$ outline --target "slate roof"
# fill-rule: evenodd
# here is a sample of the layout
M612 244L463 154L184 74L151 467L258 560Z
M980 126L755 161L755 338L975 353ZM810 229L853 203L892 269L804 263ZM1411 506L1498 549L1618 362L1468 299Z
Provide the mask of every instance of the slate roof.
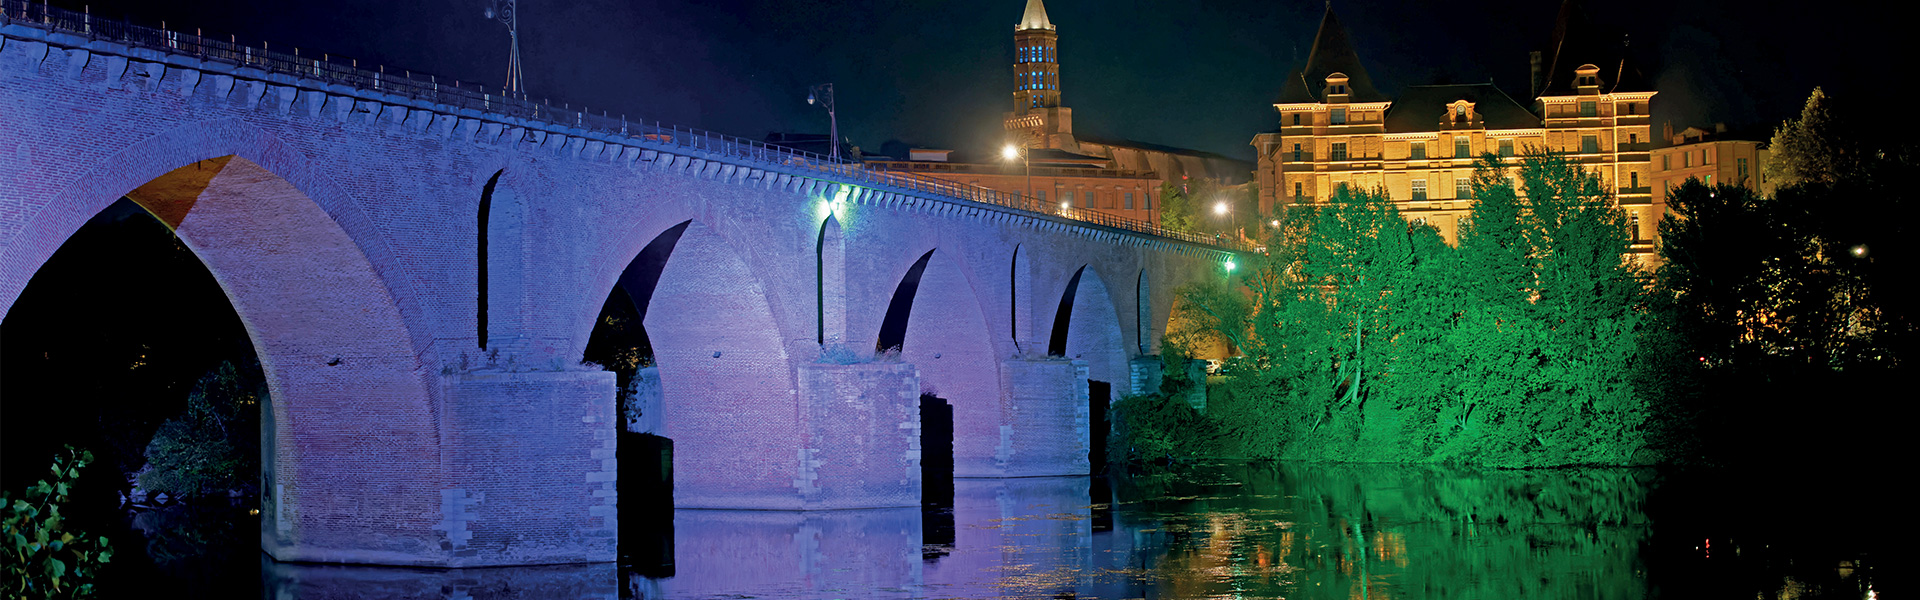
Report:
M1380 102L1388 99L1375 88L1353 48L1347 32L1337 18L1329 5L1325 12L1305 67L1290 74L1276 103L1315 103L1325 101L1321 94L1326 85L1325 78L1332 73L1343 73L1349 77L1350 102Z
M1541 119L1491 83L1409 86L1390 106L1385 117L1384 129L1388 133L1429 132L1441 130L1441 124L1447 116L1450 104L1463 99L1474 104L1473 110L1483 121L1487 129L1516 129L1539 128L1544 124Z
M1582 65L1592 64L1599 68L1600 90L1607 93L1652 91L1651 83L1642 73L1637 60L1633 57L1625 36L1606 31L1591 22L1578 0L1564 0L1557 15L1554 31L1544 54L1546 58L1542 96L1573 95L1577 93L1573 85L1576 70Z

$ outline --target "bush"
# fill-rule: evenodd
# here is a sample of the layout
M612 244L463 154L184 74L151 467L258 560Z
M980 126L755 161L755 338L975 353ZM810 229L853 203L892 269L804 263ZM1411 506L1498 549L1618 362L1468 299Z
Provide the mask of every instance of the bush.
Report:
M257 378L258 370L241 370L228 361L201 377L189 394L187 410L180 416L169 420L157 430L146 451L149 468L139 476L140 486L150 493L161 492L176 498L226 493L232 489L252 493L259 471L260 412L269 397L265 383Z
M1156 394L1126 397L1114 405L1112 420L1114 431L1109 437L1109 460L1116 463L1161 463L1190 461L1215 455L1218 447L1217 430L1213 422L1182 399Z
M101 566L109 562L112 552L106 537L94 537L69 529L60 514L60 506L69 501L69 494L79 476L79 470L94 460L91 453L68 446L64 457L56 456L51 467L53 481L43 479L27 489L20 500L0 491L0 525L5 547L11 550L4 557L4 574L0 574L0 588L7 598L86 598L95 596L94 580Z

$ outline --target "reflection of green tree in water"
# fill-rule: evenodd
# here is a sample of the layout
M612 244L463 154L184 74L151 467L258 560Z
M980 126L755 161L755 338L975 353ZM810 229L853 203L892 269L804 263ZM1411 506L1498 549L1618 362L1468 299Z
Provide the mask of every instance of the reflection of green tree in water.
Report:
M1438 467L1284 464L1231 468L1212 474L1214 483L1162 479L1121 485L1122 499L1174 498L1145 504L1165 517L1170 544L1154 572L1165 594L1185 598L1230 592L1303 598L1640 598L1647 593L1637 554L1649 534L1642 507L1651 473L1631 470L1476 471ZM1244 490L1278 490L1276 495L1248 495Z

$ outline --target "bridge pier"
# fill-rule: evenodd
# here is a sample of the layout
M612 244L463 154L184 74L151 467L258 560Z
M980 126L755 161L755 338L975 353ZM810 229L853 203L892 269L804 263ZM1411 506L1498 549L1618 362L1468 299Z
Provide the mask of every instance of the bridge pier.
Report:
M920 505L919 378L916 367L908 363L870 363L843 365L807 363L796 366L797 406L768 403L734 414L696 418L689 397L666 396L667 428L676 441L673 490L675 508L789 510L915 507ZM792 440L788 444L728 445L729 440ZM783 456L760 456L772 452Z
M990 478L1086 475L1089 471L1089 409L1088 362L1080 360L1011 358L1002 362L1004 373L1000 406L987 407L955 405L954 430L955 478Z

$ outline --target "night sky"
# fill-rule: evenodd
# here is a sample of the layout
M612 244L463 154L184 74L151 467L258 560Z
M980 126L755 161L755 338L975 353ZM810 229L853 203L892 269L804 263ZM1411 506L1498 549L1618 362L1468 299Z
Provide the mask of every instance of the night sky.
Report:
M979 150L1000 143L1000 115L1010 105L1012 31L1026 0L969 1L731 2L522 0L521 6L526 85L532 94L593 109L755 138L772 131L826 133L826 114L804 102L809 83L835 82L842 133L867 150L894 139L918 146ZM1325 4L1319 0L1204 1L1050 0L1045 5L1061 36L1063 101L1073 109L1079 133L1206 150L1251 160L1251 136L1276 125L1272 103L1286 74L1304 63ZM1759 132L1793 115L1816 84L1844 100L1889 101L1907 84L1895 69L1913 54L1896 49L1899 19L1861 4L1759 2L1587 2L1593 20L1628 35L1656 89L1654 127L1726 124ZM504 80L508 40L504 26L481 16L487 0L355 0L295 3L225 0L173 3L93 2L94 13L273 42L276 50L293 46L495 86ZM1501 0L1490 2L1334 2L1375 82L1390 95L1410 84L1495 81L1518 99L1527 93L1527 52L1546 45L1559 4L1556 0Z

